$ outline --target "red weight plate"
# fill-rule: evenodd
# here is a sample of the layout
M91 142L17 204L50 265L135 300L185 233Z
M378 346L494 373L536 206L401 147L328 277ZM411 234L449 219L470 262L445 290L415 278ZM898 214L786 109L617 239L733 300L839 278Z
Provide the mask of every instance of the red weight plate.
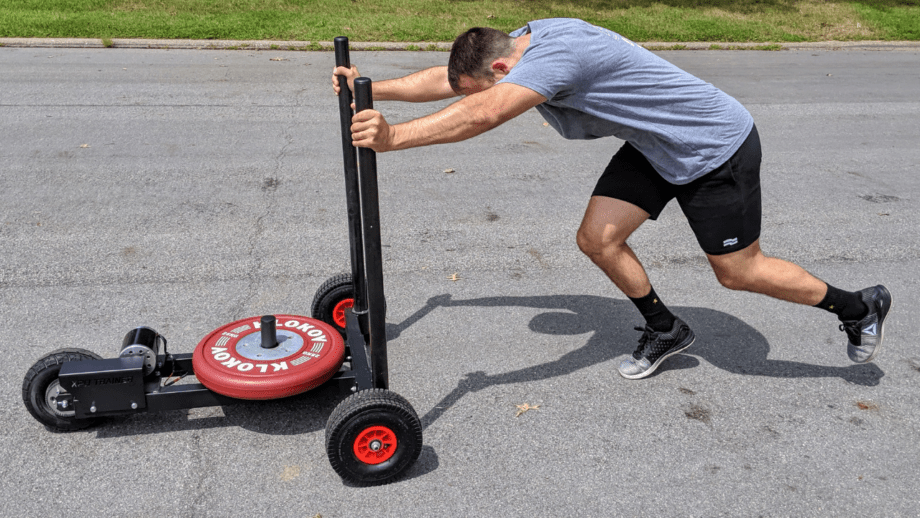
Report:
M291 315L276 315L278 346L271 349L261 348L260 317L247 318L226 325L212 332L201 341L194 351L192 361L195 375L204 386L219 394L239 399L256 400L276 399L303 393L329 380L340 368L344 360L344 341L338 331L324 322L303 316Z

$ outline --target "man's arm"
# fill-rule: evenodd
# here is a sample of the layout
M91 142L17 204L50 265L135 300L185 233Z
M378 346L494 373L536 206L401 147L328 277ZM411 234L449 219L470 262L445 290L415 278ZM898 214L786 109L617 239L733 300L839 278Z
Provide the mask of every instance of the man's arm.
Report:
M547 100L540 94L525 87L509 83L501 83L464 98L437 113L390 127L379 111L367 110L354 114L352 127L353 146L370 148L378 152L382 152L436 144L456 142L468 139L494 128Z
M426 102L447 99L458 95L451 87L448 81L447 66L440 66L423 70L398 79L384 80L373 83L373 95L375 100L394 100L412 102Z
M426 102L446 99L457 96L450 86L446 66L439 66L420 71L401 78L373 82L372 92L374 100L393 100L411 102ZM348 79L349 87L353 89L353 80L360 76L356 67L352 66L351 70L340 66L333 71L333 88L337 95L339 91L337 75L345 75Z

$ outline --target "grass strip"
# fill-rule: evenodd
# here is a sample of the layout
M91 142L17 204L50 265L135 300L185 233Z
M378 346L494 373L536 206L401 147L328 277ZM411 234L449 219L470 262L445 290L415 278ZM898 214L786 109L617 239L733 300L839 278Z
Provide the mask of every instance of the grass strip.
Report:
M448 41L471 26L491 26L508 32L535 18L576 17L612 29L635 41L704 42L789 42L843 40L920 40L920 0L505 0L4 0L0 5L0 37L211 39L256 40L326 41L343 34L355 41L405 42Z

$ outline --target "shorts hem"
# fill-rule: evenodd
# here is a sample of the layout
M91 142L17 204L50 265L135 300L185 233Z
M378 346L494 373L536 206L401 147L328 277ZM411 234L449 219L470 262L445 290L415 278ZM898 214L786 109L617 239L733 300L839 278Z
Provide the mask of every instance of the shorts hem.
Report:
M745 249L759 240L760 235L759 233L751 239L743 241L731 246L721 248L715 251L707 250L701 246L701 248L707 255L718 256L725 255Z

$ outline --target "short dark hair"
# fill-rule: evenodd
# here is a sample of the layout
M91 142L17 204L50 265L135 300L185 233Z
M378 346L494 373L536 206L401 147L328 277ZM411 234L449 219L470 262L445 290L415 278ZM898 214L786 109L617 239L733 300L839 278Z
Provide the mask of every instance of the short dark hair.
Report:
M454 92L459 92L459 76L464 75L476 79L491 76L490 64L496 59L505 56L510 55L513 50L513 38L501 31L486 27L474 27L463 33L456 38L451 49L448 66L448 80Z

